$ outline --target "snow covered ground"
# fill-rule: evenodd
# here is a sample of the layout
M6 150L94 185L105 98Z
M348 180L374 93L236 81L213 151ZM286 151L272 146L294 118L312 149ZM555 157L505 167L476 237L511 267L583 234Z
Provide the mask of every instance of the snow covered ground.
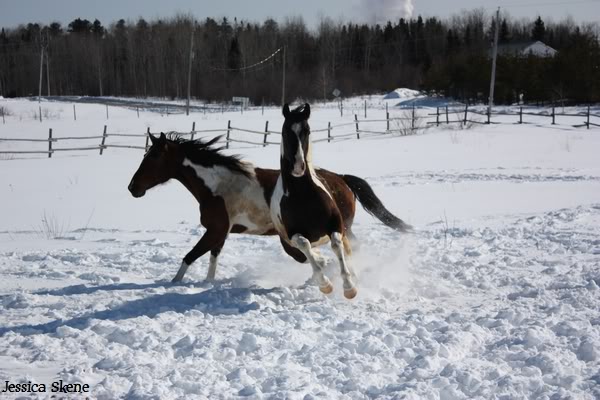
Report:
M388 135L315 143L314 156L316 165L366 178L390 210L419 229L414 235L398 235L359 209L354 229L362 244L351 261L358 273L359 296L351 302L342 297L338 268L328 247L323 250L336 291L328 297L305 283L312 273L308 265L298 264L285 255L275 237L231 235L222 252L216 282L204 282L208 263L205 256L194 264L182 284L170 284L181 260L204 232L198 223L197 203L176 181L152 190L139 200L131 197L126 187L142 158L142 150L108 148L101 157L95 152L56 152L51 160L44 155L0 155L0 381L48 383L61 379L67 383L88 383L91 398L169 398L412 399L594 399L600 396L600 132L572 127L581 117L551 126L547 117L528 125L512 124L432 127L414 136ZM36 121L37 102L2 99L0 105L11 112L0 126L0 137L46 138L50 127L58 137L101 134L104 123L110 132L137 133L179 130L224 128L229 120L237 127L261 130L268 118L271 131L281 128L280 110L167 116L112 107L107 121L104 106L77 104L77 121L73 120L71 103L41 103L48 120ZM265 168L278 166L279 146L236 145L231 151ZM342 118L334 107L313 107L312 128L354 121L351 111ZM0 142L0 149L45 149L48 143ZM143 138L109 138L110 143L143 145ZM368 112L381 115L379 107Z

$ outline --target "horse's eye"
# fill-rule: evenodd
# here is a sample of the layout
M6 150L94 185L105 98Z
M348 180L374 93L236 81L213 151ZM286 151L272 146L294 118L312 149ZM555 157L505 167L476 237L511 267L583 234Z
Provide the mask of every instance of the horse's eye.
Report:
M148 152L146 153L145 157L148 157L154 159L159 157L159 152L155 150L157 149L150 148Z

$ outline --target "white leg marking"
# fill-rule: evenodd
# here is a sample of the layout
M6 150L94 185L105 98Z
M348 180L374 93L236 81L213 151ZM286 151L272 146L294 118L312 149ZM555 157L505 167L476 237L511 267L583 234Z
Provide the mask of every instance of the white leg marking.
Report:
M285 232L285 228L282 221L281 214L281 200L285 194L283 190L283 185L281 175L280 175L275 186L271 199L270 206L270 216L275 228L282 237L287 240L287 235Z
M339 232L334 232L331 236L331 246L333 251L336 255L340 264L341 274L343 281L344 295L348 298L353 298L356 294L356 289L355 285L352 280L352 274L346 263L344 252L344 246L342 236Z
M324 259L313 251L309 240L299 234L295 234L291 239L292 245L300 250L307 258L313 269L313 275L316 279L319 285L320 290L326 293L330 293L333 288L330 280L323 274L324 264Z
M217 265L218 257L216 257L211 254L210 256L208 273L207 274L206 280L214 280L215 278Z
M189 267L189 265L184 262L186 261L182 261L182 263L176 275L173 279L172 282L180 282L183 278Z

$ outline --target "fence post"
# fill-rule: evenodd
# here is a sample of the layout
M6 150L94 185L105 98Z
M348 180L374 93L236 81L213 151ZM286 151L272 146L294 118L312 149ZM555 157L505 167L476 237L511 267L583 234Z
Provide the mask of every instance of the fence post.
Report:
M364 116L366 120L367 117L367 102L365 99L364 104Z
M440 114L439 109L439 107L436 107L436 126L439 126L440 122L439 121Z
M522 124L522 114L523 108L524 107L520 106L519 117L519 124Z
M74 119L76 122L76 108L75 104L73 104L73 109Z
M357 139L360 139L359 128L359 124L357 114L355 114L355 119L356 133Z
M2 114L3 124L5 124L5 118L4 111L4 107L0 107L0 110Z
M446 119L446 123L449 124L449 119L448 106L446 106L445 109Z
M107 121L109 119L108 104L106 104L106 117Z
M147 133L145 141L145 151L148 151L149 145L150 130L149 126L147 129Z
M340 116L343 117L343 102L340 97Z
M195 120L192 125L191 140L194 140L195 132Z
M590 105L588 105L587 112L587 121L586 123L588 131L590 128Z
M552 125L555 125L555 107L553 104L552 109Z
M105 143L107 135L107 127L105 124L104 126L102 139L101 141L99 154L101 155L103 154L104 146L105 148Z
M48 149L49 153L48 154L48 158L51 158L52 156L52 128L49 129L48 145Z
M389 112L386 111L386 119L387 129L387 133L391 132L390 131L390 119ZM387 110L387 106L386 104L386 108Z
M331 122L328 122L328 139L327 137L328 143L331 141Z
M268 129L269 122L267 119L265 126L265 130L263 142L263 147L266 147L267 143Z
M487 124L490 124L491 120L491 110L489 107L487 110Z
M139 119L139 106L136 106L137 116Z
M415 124L415 105L413 104L412 110L412 114L411 129L414 134Z
M231 122L232 121L228 120L227 132L226 137L226 149L230 148L229 147L230 134L231 128Z
M42 121L42 113L41 106L39 106L39 119L41 123Z
M469 104L465 104L464 119L464 120L463 124L466 125L467 121L468 105Z

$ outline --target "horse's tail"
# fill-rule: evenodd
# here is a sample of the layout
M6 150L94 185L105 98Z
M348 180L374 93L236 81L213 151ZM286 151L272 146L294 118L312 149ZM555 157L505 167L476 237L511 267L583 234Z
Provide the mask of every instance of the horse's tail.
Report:
M401 232L412 232L413 228L412 226L406 223L394 215L387 209L376 195L369 184L364 179L351 175L340 175L367 212L378 219L387 226Z

